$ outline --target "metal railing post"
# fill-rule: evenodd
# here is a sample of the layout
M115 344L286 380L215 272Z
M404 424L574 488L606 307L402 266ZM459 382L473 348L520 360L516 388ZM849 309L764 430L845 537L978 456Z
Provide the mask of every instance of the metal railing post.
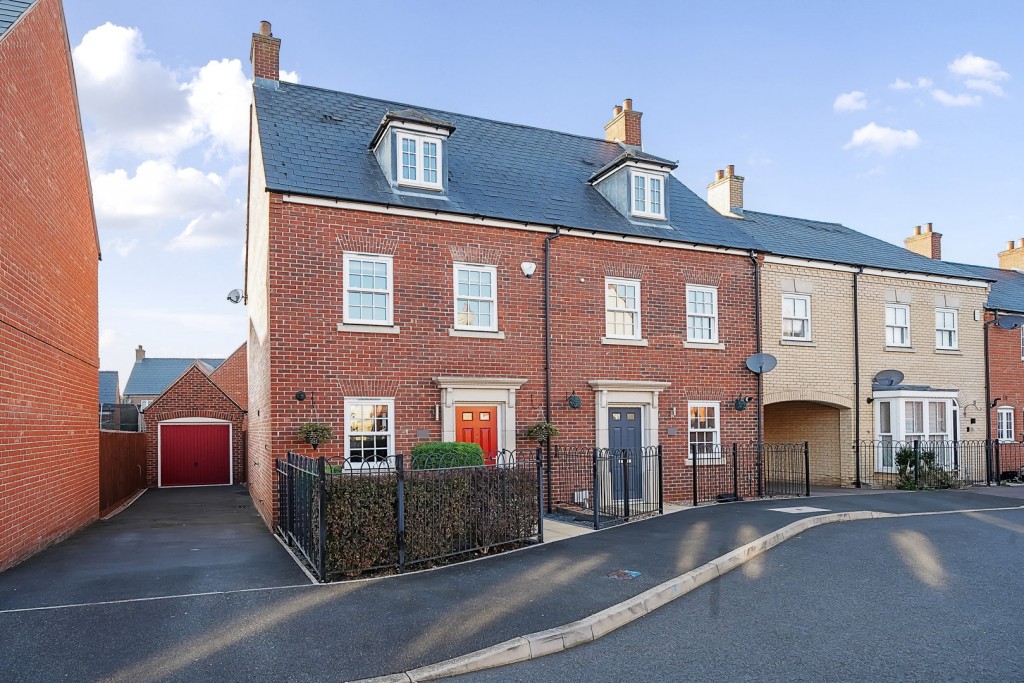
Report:
M1000 442L996 439L994 447L995 452L994 457L995 470L993 478L996 484L999 485L1002 479L1001 458L1001 447Z
M919 488L920 476L920 440L915 439L913 443L914 457L914 474L915 488Z
M765 470L763 457L764 453L764 444L759 441L756 445L756 461L757 483L757 490L758 498L764 497L765 490L764 481L764 472Z
M628 449L621 449L620 456L623 480L623 504L624 518L627 522L630 517L629 465L631 461Z
M536 450L536 462L538 482L538 542L544 543L544 475L543 450L539 445ZM549 465L550 463L550 454L549 456ZM548 484L550 487L550 479Z
M985 445L985 454L986 486L991 486L992 460L992 440L986 440Z
M600 529L600 517L599 508L601 499L600 494L599 450L595 447L592 451L592 479L594 496L593 505L593 523L595 531Z
M693 507L697 507L698 503L698 487L697 458L697 449L691 444L691 457L692 479L692 489Z
M326 477L325 458L322 456L317 459L318 492L318 540L319 544L318 567L319 580L322 582L326 581L327 532L326 527Z
M289 537L289 544L291 544L294 533L294 500L295 474L292 465L293 454L289 452L287 455L287 464L286 468L287 472L286 486L287 498L287 530Z
M809 442L806 440L803 444L804 468L805 480L805 496L810 497L811 491L809 465Z
M733 496L735 500L739 500L738 489L738 444L734 442L732 445L732 472Z
M406 560L405 537L405 459L404 454L396 454L396 476L397 484L396 511L397 525L396 532L397 536L398 558L398 567L400 572L404 572Z
M658 506L659 514L664 514L663 478L663 448L660 443L657 448L658 468Z

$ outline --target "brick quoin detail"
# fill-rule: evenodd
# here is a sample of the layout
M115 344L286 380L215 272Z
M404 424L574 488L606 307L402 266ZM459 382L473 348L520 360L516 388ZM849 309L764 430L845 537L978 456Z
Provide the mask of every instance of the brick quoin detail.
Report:
M442 425L434 414L443 397L432 379L440 375L525 379L516 396L518 448L534 448L521 434L544 415L544 233L532 232L285 202L280 194L269 194L269 337L262 342L250 327L249 480L253 500L268 523L276 514L273 461L291 451L314 454L296 435L300 423L316 420L330 424L337 436L316 455L344 455L344 398L360 395L395 398L395 451L407 453L417 442L442 439ZM756 396L756 380L743 363L755 349L752 264L747 256L685 250L563 235L552 242L552 418L561 430L560 445L594 445L596 395L587 382L594 380L671 381L659 397L659 442L664 446L666 498L686 501L690 495L690 468L685 464L688 436L687 403L695 394L721 400L722 443L747 442L755 439L756 410L735 411L731 404L736 395ZM340 242L394 244L394 322L400 334L338 332L342 320L343 262L332 253ZM453 256L471 250L498 266L498 325L505 339L453 338ZM604 264L628 264L642 279L642 328L648 347L602 345L605 333ZM690 277L719 283L720 328L725 350L686 348L685 283ZM538 264L537 274L525 279L518 265L526 260ZM581 410L570 409L564 399L574 391L585 401ZM309 400L296 402L294 393L316 391L316 413Z
M98 246L63 12L58 0L39 0L0 41L0 178L5 189L0 205L0 555L0 572L94 520L99 512L98 353L97 291Z

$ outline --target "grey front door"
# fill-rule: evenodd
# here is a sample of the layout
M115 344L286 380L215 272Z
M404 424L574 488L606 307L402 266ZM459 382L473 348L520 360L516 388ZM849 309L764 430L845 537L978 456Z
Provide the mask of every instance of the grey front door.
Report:
M642 460L641 456L642 440L642 409L638 407L614 407L609 409L608 421L609 427L609 464L612 481L614 500L621 500L625 497L627 482L629 499L643 499Z

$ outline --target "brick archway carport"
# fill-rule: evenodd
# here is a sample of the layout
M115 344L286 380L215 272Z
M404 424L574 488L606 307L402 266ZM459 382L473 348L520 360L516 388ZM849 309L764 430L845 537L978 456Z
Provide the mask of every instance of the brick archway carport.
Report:
M808 442L810 453L810 473L812 485L825 486L849 485L853 479L853 431L852 398L816 390L773 392L765 396L764 415L764 440L769 443L791 443Z

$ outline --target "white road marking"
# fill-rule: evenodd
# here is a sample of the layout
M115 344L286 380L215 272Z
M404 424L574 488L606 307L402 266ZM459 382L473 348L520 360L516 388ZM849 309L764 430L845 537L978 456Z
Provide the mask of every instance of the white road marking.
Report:
M768 510L792 514L797 514L821 512L829 512L828 509L806 506L793 506L795 507L775 508L771 508Z

